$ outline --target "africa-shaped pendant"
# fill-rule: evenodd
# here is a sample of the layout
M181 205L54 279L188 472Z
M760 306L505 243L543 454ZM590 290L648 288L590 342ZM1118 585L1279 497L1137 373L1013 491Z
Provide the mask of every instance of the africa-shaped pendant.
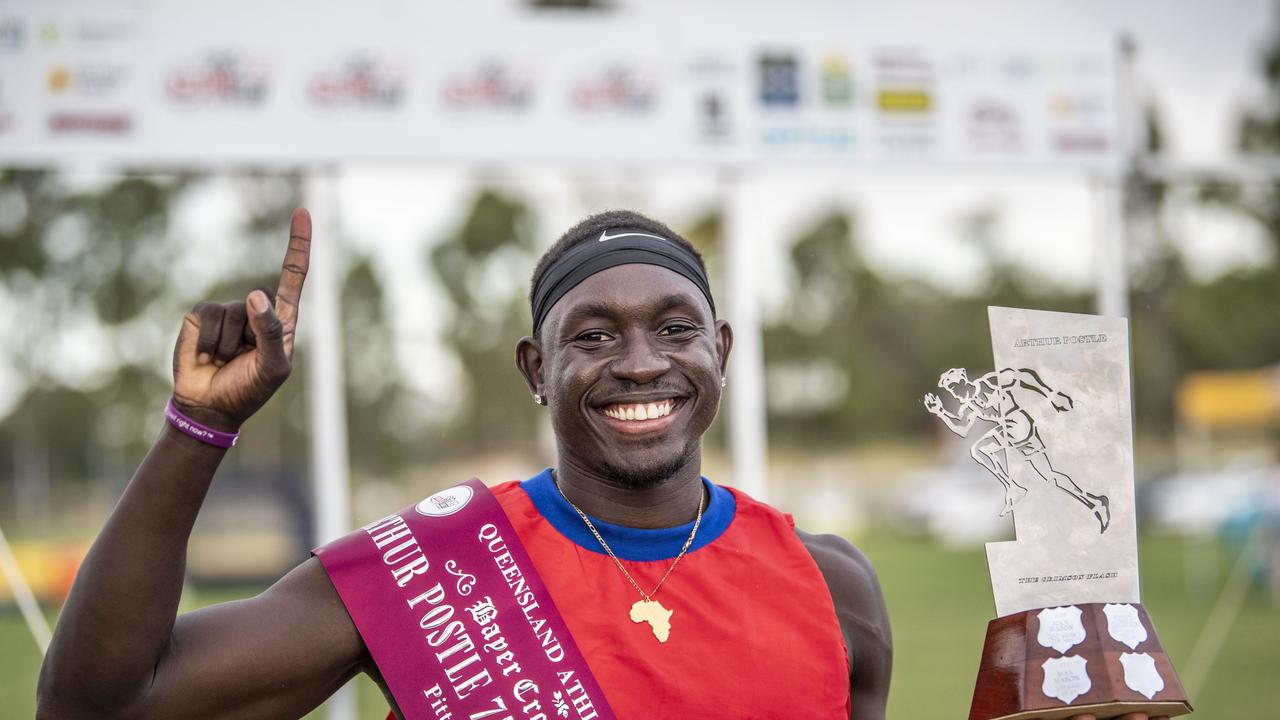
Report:
M670 631L670 621L673 611L662 606L658 601L642 599L633 604L630 611L630 618L634 623L647 622L650 626L653 633L659 642L665 643L668 639Z

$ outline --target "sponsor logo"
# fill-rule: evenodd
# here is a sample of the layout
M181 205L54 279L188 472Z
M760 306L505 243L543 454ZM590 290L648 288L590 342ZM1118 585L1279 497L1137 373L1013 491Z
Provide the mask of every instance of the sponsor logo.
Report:
M98 45L116 42L123 42L133 38L135 26L128 22L108 20L80 22L71 29L70 36L75 42L86 45Z
M663 237L646 233L634 232L624 232L613 235L609 235L607 230L603 230L597 242L604 242L623 237L638 236L651 238L661 240L666 240Z
M913 49L879 50L873 61L876 72L876 109L880 118L895 123L915 123L928 119L933 112L933 87L934 77L933 60Z
M534 96L532 77L528 72L497 61L488 61L472 71L461 74L448 82L443 89L442 98L448 106L461 109L488 109L521 110L531 105Z
M1024 141L1020 117L1013 107L1006 102L993 98L979 98L972 101L967 113L967 121L968 139L972 149L978 152L1015 152L1023 149Z
M1103 154L1110 148L1110 140L1103 132L1075 131L1063 131L1054 136L1052 144L1054 149L1064 154L1086 154L1090 155Z
M907 88L881 87L877 93L877 106L881 112L886 114L921 115L928 114L932 108L932 96L927 90L920 88Z
M934 82L934 66L932 60L916 50L907 48L878 51L873 60L877 75L875 101L875 106L882 118L891 118L896 121L917 121L931 114L934 106L933 86Z
M881 127L877 136L877 145L883 152L892 157L917 159L926 157L933 153L937 148L939 140L931 128L927 126L923 127L913 126L909 127Z
M1102 118L1106 111L1106 103L1103 98L1097 95L1083 94L1055 93L1049 99L1049 112L1057 120L1096 120Z
M1040 65L1035 58L1024 55L1006 57L1000 65L1001 72L1006 79L1017 82L1032 80L1040 74Z
M761 55L758 62L759 80L759 97L762 104L768 107L788 107L798 105L800 101L799 74L799 62L795 55L788 53L767 53Z
M874 65L878 74L883 77L910 78L919 78L932 76L934 70L932 61L916 50L907 48L887 49L879 51L875 54Z
M401 103L404 93L404 75L400 67L391 65L366 56L353 56L337 67L322 70L313 74L306 88L307 97L313 105L324 108L351 107L380 108L394 108Z
M24 25L20 19L12 17L0 18L0 50L16 50L22 47L25 37L25 29Z
M712 90L707 90L702 93L698 100L698 110L702 134L709 138L723 138L729 134L729 127L725 105L725 100L720 93Z
M423 515L433 517L441 517L451 515L457 512L467 505L474 495L473 489L462 484L436 493L419 502L415 507L417 512Z
M821 96L828 106L835 107L846 107L852 104L854 97L854 86L852 74L848 64L840 54L829 54L823 61L821 67L820 82Z
M50 115L48 121L48 130L54 134L113 135L127 134L132 129L132 119L128 114L118 113L63 112Z
M208 105L253 106L263 104L269 93L268 73L265 64L230 52L214 52L199 62L180 67L169 74L164 87L167 97L177 105Z
M845 154L856 150L856 135L852 128L844 126L801 124L765 128L760 133L760 141L763 148L768 152L791 153Z
M72 83L72 74L69 68L65 66L54 66L48 74L46 83L48 88L54 94L66 92L70 87Z
M37 34L43 44L48 45L55 45L59 42L61 35L60 29L55 22L49 21L39 27Z
M718 56L704 55L694 59L688 66L689 74L695 89L691 97L699 137L704 140L717 143L727 138L731 133L730 101L728 97L729 89L734 83L735 75L733 64Z
M614 111L629 112L642 112L650 110L656 102L655 82L648 73L620 65L616 65L595 76L580 81L570 92L570 99L573 105L580 110L588 112Z
M71 93L78 95L99 97L109 94L120 86L125 76L124 66L83 64L74 67L63 65L56 65L51 68L46 79L46 87L52 95L63 95Z

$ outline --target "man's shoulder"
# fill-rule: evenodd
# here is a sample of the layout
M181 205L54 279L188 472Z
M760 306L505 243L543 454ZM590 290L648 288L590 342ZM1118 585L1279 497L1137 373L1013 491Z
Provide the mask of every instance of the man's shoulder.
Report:
M797 527L795 533L813 558L832 590L833 598L838 600L837 595L858 597L873 593L879 597L879 583L873 565L864 553L845 538L832 534L816 534L805 531Z
M488 485L489 490L497 497L503 498L514 493L525 493L524 485L529 480L507 480Z
M845 538L830 534L813 534L796 528L796 534L815 562L828 586L838 621L845 639L854 687L860 691L870 691L875 698L886 693L892 659L892 641L888 615L877 574L866 555ZM871 706L883 707L883 703L877 699Z

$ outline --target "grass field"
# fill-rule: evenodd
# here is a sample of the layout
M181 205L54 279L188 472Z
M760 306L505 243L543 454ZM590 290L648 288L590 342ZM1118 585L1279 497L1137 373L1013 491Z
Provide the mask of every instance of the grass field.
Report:
M966 716L985 627L993 612L983 552L979 549L945 550L928 541L877 533L857 540L877 566L891 614L895 644L895 663L889 718L907 720L953 720ZM1257 587L1249 592L1227 635L1222 651L1208 673L1203 690L1191 699L1200 719L1275 718L1280 707L1280 606ZM1233 561L1234 547L1151 537L1142 542L1143 600L1176 667L1185 673L1191 664L1189 654ZM31 718L34 712L34 687L39 665L39 655L16 610L0 611L0 718ZM386 705L371 682L363 678L356 684L362 718L382 720L386 714ZM195 595L195 604L214 602L254 592L248 589L242 593L206 592Z

